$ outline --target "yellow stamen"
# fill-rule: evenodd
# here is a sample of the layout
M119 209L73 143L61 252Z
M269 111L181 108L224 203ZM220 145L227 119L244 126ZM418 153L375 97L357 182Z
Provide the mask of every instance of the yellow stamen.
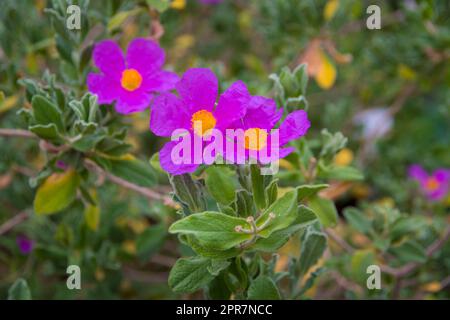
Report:
M142 77L138 71L134 69L127 69L123 71L121 80L121 84L124 89L128 91L133 91L137 89L141 86L142 82Z
M436 178L432 177L428 178L425 184L425 188L430 191L435 191L439 186L440 185Z
M198 111L193 114L191 120L192 124L192 128L197 135L199 136L203 136L208 134L211 129L215 128L216 124L216 120L212 113L208 111L203 109L203 110Z
M268 134L265 129L255 128L252 128L245 130L244 134L245 140L245 148L249 150L255 150L257 151L263 149L267 144L267 140Z

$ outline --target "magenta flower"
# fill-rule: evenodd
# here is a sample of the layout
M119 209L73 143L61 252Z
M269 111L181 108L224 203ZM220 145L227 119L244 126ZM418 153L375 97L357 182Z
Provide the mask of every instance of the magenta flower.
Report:
M27 255L33 250L34 246L34 241L30 239L26 236L22 235L23 236L19 236L16 238L16 242L18 246L21 253L25 255Z
M155 42L141 38L134 40L129 44L125 59L118 44L111 40L105 40L98 43L94 48L93 57L94 62L101 72L100 74L96 73L89 73L87 80L87 84L89 91L97 95L99 104L109 104L116 101L116 109L119 113L126 114L141 111L148 107L156 92L164 92L173 89L175 84L179 79L175 73L161 70L165 57L164 51Z
M284 147L291 141L297 139L306 134L310 126L310 123L304 110L300 110L290 113L280 125L277 133L272 130L282 117L283 110L277 110L276 104L274 100L260 96L252 96L247 92L243 96L247 98L246 105L246 113L244 117L238 121L234 122L230 127L244 130L244 139L234 139L235 149L232 154L227 153L223 156L229 161L235 163L241 163L249 158L255 158L261 163L265 164L286 156L295 150L293 147ZM233 139L227 136L226 141L232 141ZM245 148L239 148L239 145L243 146Z
M160 162L163 169L172 174L176 175L195 171L200 164L194 160L195 154L195 136L202 138L201 145L205 145L203 138L208 135L211 129L215 129L223 131L232 123L244 116L245 112L245 107L244 103L246 91L245 85L240 81L235 82L221 95L216 107L216 102L218 94L218 81L211 69L193 68L186 72L176 86L179 97L171 93L165 93L156 98L151 111L150 129L158 136L169 137L176 129L185 129L193 136L192 143L192 154L186 156L191 158L190 164L177 164L173 162L172 152L178 141L167 142L160 151ZM201 123L201 128L195 127L194 123Z
M421 189L422 193L431 201L438 201L444 198L447 194L449 190L450 180L450 170L441 168L436 170L430 175L419 165L415 164L410 166L408 172L409 177L419 182Z

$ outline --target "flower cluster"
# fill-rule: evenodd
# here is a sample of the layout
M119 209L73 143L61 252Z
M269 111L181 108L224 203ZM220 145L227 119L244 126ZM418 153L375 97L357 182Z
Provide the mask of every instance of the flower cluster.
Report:
M231 148L219 148L213 150L212 158L220 157L229 163L240 164L249 159L265 164L286 156L293 151L293 147L285 147L288 142L305 135L310 125L306 112L301 110L288 114L277 130L273 130L282 117L284 110L278 110L274 100L260 96L252 96L243 81L236 81L218 97L218 81L212 70L200 68L189 69L180 80L175 73L161 70L164 60L164 51L153 41L142 39L135 39L129 45L125 59L117 44L109 39L96 44L93 55L95 65L100 69L101 73L90 73L87 82L88 87L91 92L98 95L98 101L102 104L109 104L116 101L116 110L120 113L126 114L143 110L151 105L151 115L150 128L153 133L159 136L173 138L160 150L160 162L163 169L172 174L176 175L195 171L200 164L209 164L213 162L207 159L197 160L194 153L212 144L223 146L232 144ZM181 163L174 161L174 153L179 143L173 136L178 130L184 130L184 135L195 137L189 141L191 151L182 150L181 154L189 160ZM178 96L170 92L173 88L177 90ZM237 131L244 135L233 135ZM218 131L221 136L211 134Z
M419 165L416 164L409 167L408 173L409 177L419 182L421 189L422 193L431 201L439 201L445 197L448 193L450 185L450 170L441 168L436 170L430 175Z

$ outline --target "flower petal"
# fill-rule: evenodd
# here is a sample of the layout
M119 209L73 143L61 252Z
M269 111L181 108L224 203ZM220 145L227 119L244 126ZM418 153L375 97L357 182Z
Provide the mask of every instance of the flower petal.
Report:
M102 74L89 73L87 78L87 82L88 90L92 93L98 95L98 104L109 104L113 102L118 97L118 93L121 89L120 85L117 81L110 77Z
M293 112L288 115L280 126L279 130L280 146L284 145L290 141L298 138L306 134L310 126L310 121L308 120L307 113L303 110L299 110Z
M161 95L156 98L151 110L150 127L151 131L156 135L161 136L171 136L172 132L177 129L190 129L190 119L188 114L184 111L184 107L181 100L178 97L171 93L167 93Z
M270 131L280 119L282 115L283 111L279 109L277 112L276 102L272 99L260 96L255 96L251 98L251 99L247 107L247 112L243 120L244 129L253 128L257 128L264 129Z
M179 76L176 73L167 71L160 71L150 75L152 77L144 78L143 82L142 87L149 91L165 92L174 89L176 84L179 80Z
M153 98L153 95L147 92L142 88L136 90L131 92L121 88L119 92L117 102L115 107L117 112L124 114L128 114L142 111L149 107L151 102Z
M241 81L236 81L220 96L218 104L216 109L214 115L217 120L217 128L221 130L227 129L230 124L237 121L245 115L247 102L248 103L252 97L249 93L245 84Z
M125 68L125 64L123 54L121 49L117 43L111 40L104 40L95 45L93 53L93 60L95 64L100 70L104 74L114 78L120 80L122 72Z
M191 68L185 72L181 80L177 83L176 88L185 104L187 105L191 113L201 110L213 111L218 92L218 81L215 75L210 69L202 68Z
M126 59L127 63L127 68L131 68L135 69L144 77L148 76L152 73L160 69L164 63L165 57L164 51L156 42L142 38L137 38L132 41L129 45L127 51Z
M160 151L159 156L161 167L167 172L174 175L178 175L186 173L190 173L195 171L199 165L197 164L175 164L172 160L172 150L178 142L176 141L173 141L166 143Z
M446 184L450 183L450 170L444 169L438 169L433 172L433 175L436 179L438 181L442 184Z
M411 165L408 170L408 176L411 178L416 180L420 182L424 182L428 177L428 176L427 172L419 165L416 164L412 165Z

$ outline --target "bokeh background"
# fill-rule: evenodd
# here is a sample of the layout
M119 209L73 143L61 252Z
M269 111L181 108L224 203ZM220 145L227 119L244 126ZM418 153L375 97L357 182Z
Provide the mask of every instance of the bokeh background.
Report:
M102 38L114 38L124 47L135 37L153 37L166 50L168 67L181 74L189 67L210 67L220 78L221 91L238 78L245 81L253 94L274 96L274 83L268 75L279 74L284 65L294 68L301 63L307 63L310 76L307 95L309 116L313 124L307 138L319 139L323 127L332 132L341 131L348 139L348 144L333 160L339 165L354 165L365 175L363 180L338 184L331 197L336 203L341 221L334 232L354 246L358 252L347 252L331 241L329 252L321 261L328 269L307 293L308 298L334 299L390 298L449 299L450 247L447 242L432 259L427 259L410 280L406 279L394 295L388 278L381 291L371 292L364 289L357 270L363 259L376 259L379 246L347 222L343 213L347 207L355 207L362 212L381 211L385 216L401 213L415 221L418 242L426 249L449 223L449 196L437 203L428 201L420 192L417 184L408 177L408 166L417 163L430 172L438 168L450 168L450 3L446 1L403 0L399 1L305 0L226 0L209 3L200 0L134 1L100 0L86 4L77 52L85 52L86 70L93 69L87 48ZM201 293L180 296L173 293L167 285L168 272L178 257L189 251L167 233L167 226L176 219L175 210L158 201L152 201L134 192L100 180L95 191L101 205L95 219L89 219L80 200L56 216L38 216L32 213L38 175L46 164L45 155L34 139L0 136L0 298L8 298L8 288L19 278L25 278L34 299L134 299L203 298ZM18 115L19 109L27 106L25 88L17 82L22 78L41 79L46 70L56 75L57 82L83 93L86 73L76 73L71 68L71 51L64 53L57 37L62 28L52 16L65 1L26 0L22 1L4 0L0 4L0 128L26 128L23 118ZM164 142L148 131L149 114L144 112L126 118L127 138L134 152L149 160ZM79 264L83 273L83 290L67 290L65 270L68 264ZM366 7L376 3L381 9L381 30L368 30ZM170 189L166 175L159 172L157 189L168 196ZM279 268L284 269L283 257L295 252L296 244L290 243L280 251ZM282 169L280 179L296 179L296 173Z

